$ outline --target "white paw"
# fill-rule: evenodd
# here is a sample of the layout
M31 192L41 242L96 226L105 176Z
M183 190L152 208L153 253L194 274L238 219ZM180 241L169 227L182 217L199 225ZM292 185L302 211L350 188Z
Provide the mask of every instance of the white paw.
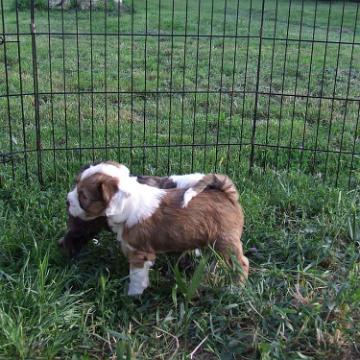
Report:
M200 249L195 249L194 252L196 257L201 257L202 255L202 253Z
M142 295L143 291L148 287L143 287L133 286L130 282L128 292L128 296L131 296Z
M130 280L128 291L128 295L130 296L141 295L146 288L149 287L150 284L148 276L145 275L145 277L136 278L132 277Z

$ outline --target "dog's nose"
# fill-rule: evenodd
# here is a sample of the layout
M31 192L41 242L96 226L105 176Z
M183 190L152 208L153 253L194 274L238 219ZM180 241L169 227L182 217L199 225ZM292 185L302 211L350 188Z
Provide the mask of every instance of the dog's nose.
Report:
M70 207L70 203L68 199L66 201L66 206L69 207Z

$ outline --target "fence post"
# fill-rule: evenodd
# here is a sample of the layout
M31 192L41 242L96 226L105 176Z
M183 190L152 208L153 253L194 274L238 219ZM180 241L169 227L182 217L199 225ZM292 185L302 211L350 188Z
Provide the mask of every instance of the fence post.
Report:
M251 140L251 149L249 167L249 171L251 175L255 158L255 151L254 153L255 143L256 125L258 108L259 88L260 69L261 63L262 46L263 32L264 12L265 0L262 0L261 19L259 34L259 47L257 65L256 85L255 94L255 101L253 119L252 131Z
M37 162L38 178L40 185L43 185L42 164L41 134L40 121L39 102L38 79L37 57L36 44L36 37L35 14L35 0L31 0L30 4L31 16L31 21L30 25L32 53L33 75L33 79L35 110L35 120L36 140Z

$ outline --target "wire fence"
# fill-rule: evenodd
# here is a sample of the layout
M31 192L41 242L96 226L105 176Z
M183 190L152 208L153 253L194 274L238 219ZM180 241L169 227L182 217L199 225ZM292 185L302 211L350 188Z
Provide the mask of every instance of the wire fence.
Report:
M332 184L354 187L359 183L360 129L360 50L359 3L346 1L271 0L124 0L124 3L100 0L57 1L49 0L0 0L1 9L0 42L0 161L1 183L15 179L38 179L41 184L71 176L83 163L112 158L129 165L134 172L151 174L182 173L197 171L228 173L234 175L253 169L299 171L313 175Z

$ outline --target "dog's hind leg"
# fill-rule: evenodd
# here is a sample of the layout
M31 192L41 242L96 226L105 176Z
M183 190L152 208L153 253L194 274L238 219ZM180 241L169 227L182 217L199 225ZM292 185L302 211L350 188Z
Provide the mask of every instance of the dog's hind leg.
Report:
M240 281L244 282L247 278L249 273L249 260L244 254L243 250L242 243L238 238L227 239L227 241L219 241L215 243L215 249L219 251L223 255L225 260L228 264L232 264L232 258L236 259L242 269L242 273L243 273L240 277Z

